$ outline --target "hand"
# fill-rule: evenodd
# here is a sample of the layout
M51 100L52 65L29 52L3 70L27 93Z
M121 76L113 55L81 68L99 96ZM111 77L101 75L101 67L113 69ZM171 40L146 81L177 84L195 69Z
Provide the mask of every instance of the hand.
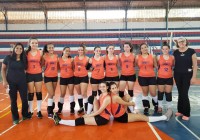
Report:
M132 103L132 106L135 106L135 102L132 100L129 102Z
M85 118L89 117L89 114L84 114L86 115L81 116Z
M3 81L3 86L5 89L8 88L8 82L7 81Z
M192 77L190 81L191 84L194 84L196 82L196 78Z

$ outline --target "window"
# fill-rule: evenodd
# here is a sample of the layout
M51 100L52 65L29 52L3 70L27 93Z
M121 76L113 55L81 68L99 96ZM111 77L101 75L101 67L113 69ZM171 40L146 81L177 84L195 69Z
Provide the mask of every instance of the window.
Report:
M139 10L128 10L127 14L127 18L164 18L165 16L165 9L141 9Z
M200 17L200 8L191 8L193 9L189 8L185 8L183 9L171 9L168 16L170 18L181 17L185 18L183 17L190 17L191 18L196 17Z

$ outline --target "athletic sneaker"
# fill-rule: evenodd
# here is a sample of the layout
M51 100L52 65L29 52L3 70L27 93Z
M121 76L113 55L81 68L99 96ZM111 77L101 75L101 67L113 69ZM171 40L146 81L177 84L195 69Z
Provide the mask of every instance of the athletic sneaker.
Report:
M56 112L55 114L54 112L53 118L55 125L58 125L61 119Z
M37 111L37 116L40 120L41 119L43 118L43 114L42 116L41 111L40 111L38 113Z
M28 112L29 116L31 116L32 119L33 113L33 112Z
M52 119L53 118L53 114L48 114L48 118Z
M149 113L149 108L144 108L144 115L148 115Z
M78 110L78 114L80 114L84 113L84 108L82 107Z
M22 119L23 120L27 120L32 118L32 114L30 113L29 115L29 112L27 116L23 116Z
M173 114L173 112L171 108L170 107L164 115L167 117L166 121L169 121Z
M19 124L19 120L14 120L13 123L15 125Z

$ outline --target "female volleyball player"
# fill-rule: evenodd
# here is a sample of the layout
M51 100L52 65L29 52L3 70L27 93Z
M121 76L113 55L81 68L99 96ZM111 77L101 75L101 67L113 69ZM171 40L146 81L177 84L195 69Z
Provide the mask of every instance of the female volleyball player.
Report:
M197 73L197 57L195 52L194 49L189 48L188 45L189 44L186 38L182 37L181 37L177 40L177 44L176 45L178 49L174 51L175 64L174 71L174 78L177 86L178 92L178 104L177 109L178 107L178 113L177 111L176 116L182 116L182 119L185 120L189 120L190 114L190 102L188 96L188 91L190 87L190 84L192 84L195 82Z
M97 96L97 90L99 95L100 93L99 89L98 91L99 85L103 80L104 82L104 57L101 56L101 48L98 46L94 48L94 55L93 57L89 59L89 65L93 66L92 67L92 71L90 81L92 89L92 94L93 96Z
M83 103L84 103L85 111L87 111L87 105L88 101L87 96L87 89L89 81L88 76L88 72L86 68L88 64L89 58L85 55L86 51L86 46L82 44L78 49L78 56L75 56L74 61L74 80L75 88L78 94L78 101L80 108L78 111L79 114L84 113Z
M41 63L42 53L38 48L38 40L35 38L30 38L28 44L28 50L26 51L27 59L28 68L27 66L26 76L28 85L28 99L30 115L33 115L33 103L34 93L36 90L37 104L37 116L38 118L42 118L43 116L41 112L42 96L42 79L43 81L42 74L42 70Z
M74 114L75 113L74 109L75 105L74 98L74 76L73 61L74 61L72 57L70 55L70 49L69 47L65 47L63 50L61 57L62 58L59 58L60 76L60 89L61 93L60 94L60 98L58 104L58 109L59 107L58 114L61 114L63 107L64 102L64 98L66 93L67 87L68 89L69 94L70 108L70 114Z
M60 119L58 115L55 113L53 118L56 125L59 124L61 124L71 126L88 125L98 125L98 126L107 124L109 122L111 109L111 99L109 95L109 87L106 82L101 82L99 88L101 90L101 94L99 100L99 102L94 96L90 96L91 98L91 103L93 103L93 113L85 115L82 117L78 118L74 120L64 120Z
M152 97L152 102L154 106L155 112L157 112L158 108L158 102L156 92L156 78L154 70L154 68L158 68L157 67L156 57L148 52L148 45L145 43L144 43L140 45L140 48L141 54L137 55L136 58L136 65L138 66L139 70L139 74L138 81L142 89L143 94L142 99L143 104L144 108L144 114L148 114L149 112L150 105L148 97L148 93L150 92L150 94Z
M132 99L134 95L133 92L134 84L136 80L135 69L135 56L133 52L133 47L130 42L125 42L123 46L124 52L119 54L119 58L121 66L121 73L119 87L119 96L122 97L124 96L124 92L127 85L128 88L128 93ZM133 106L129 106L129 111L130 109L131 113L134 113L134 109Z
M130 102L125 101L121 98L118 95L119 90L116 83L115 82L111 82L110 84L111 98L111 107L112 115L114 116L114 120L115 120L119 122L124 123L140 121L152 122L163 121L168 121L171 117L173 113L172 114L172 110L168 110L165 115L159 116L151 116L147 117L147 116L140 114L126 113L124 106L133 106L136 104L132 101L128 101Z
M20 98L21 96L22 108L22 115L24 120L31 117L28 113L28 109L27 92L27 88L25 70L27 65L26 64L26 56L25 54L23 45L21 43L17 43L13 48L11 55L7 55L4 59L2 65L2 71L1 71L3 82L3 86L7 89L9 89L9 94L11 102L11 110L13 122L14 124L18 124L19 122L19 117L17 103L17 93L19 90Z
M162 112L163 105L162 104L164 94L166 99L167 105L167 109L171 109L172 105L172 96L173 78L173 74L172 69L174 65L174 56L173 56L169 54L170 46L166 43L168 42L163 42L162 49L162 55L157 56L158 70L157 80L158 90L158 112Z
M115 49L114 45L108 45L106 48L106 55L104 56L105 62L105 81L109 82L113 81L117 83L118 86L119 83L119 79L118 66L119 58L118 56L114 54L114 49Z
M48 106L47 108L48 118L52 118L53 116L53 110L55 106L55 104L53 100L54 95L55 97L55 92L57 84L58 78L58 58L57 54L54 54L54 45L51 43L47 44L46 44L43 49L43 63L45 68L44 69L44 82L46 86L48 94Z

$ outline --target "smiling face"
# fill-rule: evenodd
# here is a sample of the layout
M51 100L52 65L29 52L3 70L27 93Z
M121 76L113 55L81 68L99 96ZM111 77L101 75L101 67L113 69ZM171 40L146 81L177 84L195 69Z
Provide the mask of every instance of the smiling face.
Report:
M78 54L80 55L84 55L85 54L85 50L84 47L79 47L78 50Z
M53 44L49 44L48 43L47 48L48 53L53 54L54 52L54 45Z
M163 46L162 48L162 52L164 55L169 54L169 50L170 50L168 46Z
M38 49L38 40L36 39L31 39L29 44L32 50L34 50Z
M101 54L101 48L96 48L94 51L94 53L96 56L100 56Z
M116 84L112 84L110 87L110 91L113 93L118 94L119 90Z
M108 88L106 84L105 83L101 83L99 86L99 90L103 93L106 93Z
M67 57L70 55L70 48L65 48L63 51L63 55Z
M179 48L183 48L186 47L187 42L186 39L182 38L181 38L177 40Z
M113 46L108 46L107 50L106 48L107 54L114 54L114 51L115 47Z
M148 46L145 44L142 45L140 50L142 54L147 54L148 52Z
M21 55L23 51L23 49L21 45L17 45L14 49L15 54L17 55Z
M126 52L130 52L131 50L131 48L129 44L124 44L124 51Z

